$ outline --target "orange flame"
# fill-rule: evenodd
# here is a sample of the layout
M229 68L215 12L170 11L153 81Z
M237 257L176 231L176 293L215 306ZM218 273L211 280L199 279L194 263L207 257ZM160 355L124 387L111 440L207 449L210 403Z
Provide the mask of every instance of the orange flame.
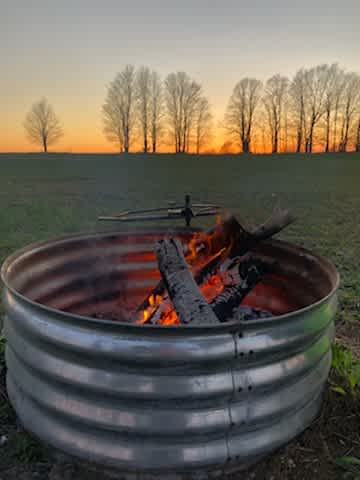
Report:
M218 244L219 230L215 228L211 233L203 232L196 232L188 243L187 248L186 260L191 266L196 268L204 262L208 261L211 255L215 253L220 253L226 250L226 248L219 249ZM162 325L175 325L181 323L171 302L167 295L155 295L151 294L148 299L148 305L137 322L141 324L146 323L155 313L160 318L154 318L154 323ZM209 303L224 290L224 285L221 276L217 274L211 276L200 288L202 293Z

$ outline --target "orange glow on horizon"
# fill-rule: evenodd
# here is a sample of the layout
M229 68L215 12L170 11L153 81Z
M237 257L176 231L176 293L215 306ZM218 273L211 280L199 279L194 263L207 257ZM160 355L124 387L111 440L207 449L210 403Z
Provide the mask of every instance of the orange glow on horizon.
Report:
M87 120L87 125L81 125L79 129L74 125L68 125L65 129L65 136L55 145L49 147L49 152L59 153L90 154L117 154L119 151L114 144L108 142L104 136L101 129L101 123L98 119L92 132L93 124L89 126L89 120ZM17 122L17 128L12 130L9 123L5 124L4 134L0 140L0 153L41 153L41 147L30 143L27 140L21 123ZM212 142L204 146L201 150L201 154L236 154L240 153L240 148L234 142L229 139L224 131L220 129L215 132L216 134ZM252 147L252 153L257 154L272 154L271 144L267 137L260 130L255 132ZM288 140L286 149L283 143L280 144L279 153L289 152L287 153L295 152L295 140ZM174 153L174 150L169 142L162 142L159 146L157 153ZM138 138L133 144L131 149L131 153L141 153L141 142ZM313 152L316 153L324 152L323 142L314 143ZM349 145L349 152L353 146ZM195 153L193 150L189 153Z
M56 145L50 146L49 152L57 153L92 154L117 154L119 151L114 144L110 143L101 135L94 133L92 140L86 141L78 141L74 138L69 138L65 135ZM41 153L41 147L37 145L29 143L26 138L19 139L18 134L15 138L8 138L6 143L0 143L0 153ZM233 154L239 153L240 149L233 142L228 140L225 135L218 135L215 141L203 146L200 153L203 154L224 154L228 153ZM174 148L168 144L160 144L157 153L174 153ZM271 152L271 146L269 145L264 149L254 144L253 153L267 153ZM140 141L135 143L130 150L133 153L142 153ZM192 149L189 153L195 153Z

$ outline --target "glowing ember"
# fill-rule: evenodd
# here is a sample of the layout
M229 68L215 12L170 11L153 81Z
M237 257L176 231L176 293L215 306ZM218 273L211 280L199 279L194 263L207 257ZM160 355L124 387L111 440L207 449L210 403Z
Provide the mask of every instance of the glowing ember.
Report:
M153 322L163 325L179 324L181 323L167 295L163 296L157 294L155 298L152 294L149 298L149 307L145 309L144 308L142 321L137 322L140 323L146 323L153 314L159 309L158 318ZM225 287L221 276L217 274L211 276L204 284L200 286L200 290L209 303L217 297L221 293Z
M159 324L164 325L177 325L181 323L174 309L171 312L159 321Z
M219 239L223 232L215 227L211 233L207 232L196 232L188 243L185 257L189 265L191 265L193 273L204 266L208 262L219 255L222 255L228 248L223 247L223 241L219 242ZM137 323L143 324L148 321L162 325L173 325L181 323L167 294L154 296L153 293L147 300L148 305L139 316ZM219 273L211 276L199 287L202 293L209 303L221 293L225 287L222 276Z

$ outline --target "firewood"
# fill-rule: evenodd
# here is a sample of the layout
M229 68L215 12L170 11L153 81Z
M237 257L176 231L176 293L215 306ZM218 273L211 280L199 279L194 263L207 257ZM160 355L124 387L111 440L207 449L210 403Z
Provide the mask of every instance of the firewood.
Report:
M226 258L240 257L244 255L262 241L267 240L281 231L295 221L295 217L291 214L289 210L284 210L276 208L266 222L249 232L233 217L231 217L232 229L237 233L232 236L230 234L227 238L229 244L227 248L225 247L211 258L195 275L195 281L201 286L210 276L215 274Z
M229 216L217 225L209 230L197 233L186 249L186 256L189 264L195 264L196 261L202 264L200 269L194 266L195 276L195 280L198 284L202 284L208 276L216 272L223 259L224 250L232 243L236 243L241 235L243 235L245 231L234 216ZM151 304L152 299L165 295L166 287L162 278L158 283L148 294L144 300L138 307L131 320L132 323L144 323L143 312L149 310L149 314L145 321L150 322L152 316L156 309ZM206 258L205 265L200 261Z
M267 239L275 235L281 231L296 220L293 214L287 209L283 210L278 205L273 211L271 216L261 225L257 227L252 231L250 233L251 237L256 241L262 241Z
M224 288L223 292L214 299L210 304L215 314L221 322L227 322L232 315L234 311L245 297L256 285L262 278L264 269L259 262L255 262L251 259L238 264L240 280L238 284L227 287Z
M218 318L220 322L226 322L234 316L234 312L245 297L256 285L262 278L264 273L268 270L266 265L262 263L259 259L255 259L251 257L243 257L235 259L229 263L229 270L221 273L224 277L224 290L209 303L215 314ZM161 304L152 314L148 323L156 324L170 318L176 317L176 311L171 303L169 296L165 295Z
M187 253L191 252L191 262L193 266L195 282L199 285L204 284L208 278L216 273L226 258L232 258L243 255L256 246L256 244L269 238L278 233L294 221L295 219L288 210L283 210L276 207L268 220L258 227L250 231L244 228L234 216L230 216L225 219L218 225L206 232L201 232L195 236ZM151 305L150 300L165 295L166 287L162 278L151 292L150 292L142 303L137 309L131 320L133 323L139 323L152 322L153 315L156 315L154 322L155 324L166 309L166 299L157 305ZM208 259L200 267L196 268L195 260L201 261L202 257ZM143 318L143 311L147 311L147 318ZM198 255L193 253L198 250Z
M165 316L169 316L174 310L167 292L165 291L162 296L161 302L153 307L148 307L146 311L147 311L147 315L146 322L142 323L149 323L156 324ZM216 272L222 260L223 249L222 249L208 261L204 267L194 274L194 278L195 282L198 286L204 284L208 278Z
M250 231L246 231L246 234L241 237L240 241L235 244L229 254L230 257L243 255L252 249L259 243L272 237L281 231L296 220L289 210L284 210L279 207L276 207L269 218L264 223Z
M175 239L165 239L160 241L155 245L155 250L161 275L171 300L182 324L202 325L217 324L219 321L211 307L201 293L192 275L184 256L183 249L181 242Z
M256 320L268 318L274 315L269 311L243 305L241 305L233 310L232 315L227 321L246 322L252 320Z

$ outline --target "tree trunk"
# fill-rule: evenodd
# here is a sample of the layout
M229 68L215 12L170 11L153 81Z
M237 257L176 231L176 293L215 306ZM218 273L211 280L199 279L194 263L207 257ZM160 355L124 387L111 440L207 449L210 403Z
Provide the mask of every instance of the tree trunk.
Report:
M298 153L302 152L301 151L303 140L303 121L302 117L300 117L297 131L297 141L296 152Z
M243 153L249 153L250 151L250 146L249 141L248 139L244 139L242 143Z
M144 153L148 153L148 142L147 135L145 132L144 137Z
M342 152L346 152L347 150L348 139L349 127L349 122L348 118L345 118L342 130L341 141L340 151Z
M346 130L345 136L342 142L342 147L341 151L345 153L347 151L348 139L348 133Z
M43 147L44 153L47 153L47 139L45 138L43 138Z
M152 122L151 134L152 152L152 153L156 153L157 145L157 130L154 118Z
M336 152L337 150L337 127L338 111L338 107L336 107L334 117L334 123L333 140L333 151Z
M126 128L125 133L124 145L124 149L125 153L128 153L129 151L129 135L128 128Z
M301 150L303 139L303 129L304 117L304 113L303 102L302 102L300 107L300 111L298 127L297 132L297 143L296 152L300 154Z
M327 153L329 152L330 144L330 112L328 109L326 117L326 135L325 152Z
M274 139L272 153L278 153L278 133L276 130L274 134Z
M286 109L285 113L285 117L284 132L284 152L287 153L288 151L288 113Z
M314 127L315 125L313 120L310 126L309 134L306 143L306 153L312 153L313 147L313 141Z
M299 153L301 152L302 139L302 135L301 128L298 128L297 137L297 141L296 152Z

